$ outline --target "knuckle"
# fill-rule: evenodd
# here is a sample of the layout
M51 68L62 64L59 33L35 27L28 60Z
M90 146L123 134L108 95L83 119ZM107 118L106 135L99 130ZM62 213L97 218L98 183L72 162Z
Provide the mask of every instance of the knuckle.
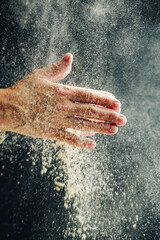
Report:
M115 121L116 117L116 114L111 112L111 113L108 114L108 120L111 122Z
M62 85L56 85L55 89L56 93L62 96L67 96L69 94L70 90L70 88L66 86Z
M91 91L86 93L87 97L87 98L90 102L93 98L93 94L92 89Z
M57 85L54 84L53 90L55 91L53 92L59 95L61 92L60 87L61 86Z
M80 97L78 96L82 96L82 90L78 88L74 88L76 87L72 88L74 87L71 88L71 93L75 96Z
M92 115L95 115L97 112L97 110L93 107L91 107L90 111Z
M53 63L51 66L51 70L53 71L57 71L59 67L58 61L57 63Z
M73 112L77 113L75 114L82 113L82 110L78 107L80 106L74 105L73 110Z
M65 99L61 99L60 98L59 103L56 104L56 107L57 111L68 112L70 109L70 107L68 103Z
M56 107L57 111L64 111L62 112L66 111L66 107L64 103L59 103L59 105L58 103ZM57 120L58 120L58 119L57 118Z
M70 88L67 86L61 86L60 89L60 94L64 96L67 96L70 92Z
M94 107L90 106L89 105L87 111L88 115L93 115L97 113L96 109Z

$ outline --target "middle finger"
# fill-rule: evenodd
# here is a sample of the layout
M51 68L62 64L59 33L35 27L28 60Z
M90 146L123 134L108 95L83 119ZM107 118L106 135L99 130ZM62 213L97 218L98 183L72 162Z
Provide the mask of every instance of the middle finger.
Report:
M117 112L112 109L101 107L100 107L96 105L81 103L77 103L71 103L70 109L69 116L77 116L82 118L86 118L103 121L113 123L117 124L115 125L123 126L126 124L127 120L125 116Z

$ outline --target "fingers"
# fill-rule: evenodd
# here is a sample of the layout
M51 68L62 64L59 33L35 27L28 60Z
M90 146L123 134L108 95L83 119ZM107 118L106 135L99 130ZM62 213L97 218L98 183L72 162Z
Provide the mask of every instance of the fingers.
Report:
M70 132L69 132L64 129L61 129L55 133L55 131L53 131L53 140L55 140L55 139L69 144L73 146L79 147L82 148L92 149L96 147L96 145L95 141L94 141L90 139L84 138L84 139ZM49 139L52 140L52 130L51 128L50 133Z
M64 58L57 62L52 64L52 65L49 66L42 69L41 68L41 73L42 73L47 77L49 81L55 82L63 79L69 74L71 70L71 66L73 61L73 57L71 53L67 53L64 57Z
M79 131L90 132L106 134L111 135L116 134L118 131L118 126L112 123L107 123L99 121L92 120L79 118L78 117L76 118L72 117L74 118L69 118L67 121L66 126L70 126L68 127Z
M127 120L125 116L117 112L112 109L101 107L94 105L90 104L78 103L72 103L71 107L70 105L70 110L69 115L73 117L74 116L81 118L97 120L103 121L116 124L116 125L123 126L126 124Z
M102 106L104 107L113 109L119 112L120 112L121 105L120 101L117 100L111 93L100 91L89 89L82 88L70 87L70 92L69 99L73 102L77 102L88 103Z

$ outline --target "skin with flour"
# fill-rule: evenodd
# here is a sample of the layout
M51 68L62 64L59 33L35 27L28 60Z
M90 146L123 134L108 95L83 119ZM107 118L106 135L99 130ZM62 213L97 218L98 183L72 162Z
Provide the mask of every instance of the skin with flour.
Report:
M36 70L25 77L9 88L0 90L0 129L10 131L29 136L51 140L58 140L78 147L92 149L96 146L95 141L85 137L82 138L80 135L90 136L99 133L112 135L118 132L118 126L124 126L126 123L126 117L120 113L120 102L116 99L114 95L108 92L70 86L57 83L59 81L65 78L70 73L73 59L73 55L69 53L64 56L63 59L45 68Z

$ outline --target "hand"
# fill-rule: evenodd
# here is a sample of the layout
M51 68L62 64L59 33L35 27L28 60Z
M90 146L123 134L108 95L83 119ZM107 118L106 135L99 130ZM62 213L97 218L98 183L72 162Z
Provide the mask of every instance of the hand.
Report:
M114 135L118 130L118 126L122 126L126 124L126 117L120 114L120 102L115 98L113 94L106 92L64 85L55 82L65 78L70 73L73 57L69 52L63 59L45 68L34 71L5 91L5 103L3 108L4 112L4 120L2 125L4 130L10 131L29 136L51 140L58 140L78 147L92 149L97 145L93 140L86 138L82 138L78 135L92 136L95 133L100 133Z

